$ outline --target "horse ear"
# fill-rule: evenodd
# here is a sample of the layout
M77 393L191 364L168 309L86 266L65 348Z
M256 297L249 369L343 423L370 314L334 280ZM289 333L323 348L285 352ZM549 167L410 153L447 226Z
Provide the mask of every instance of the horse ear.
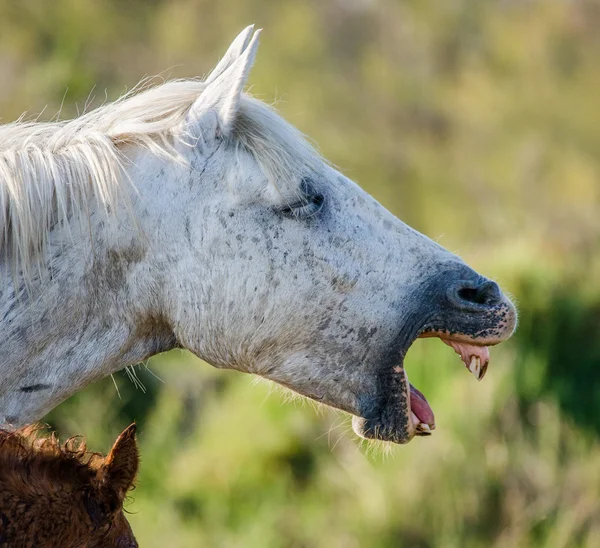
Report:
M113 489L121 501L124 499L127 492L133 485L138 470L139 462L139 455L135 436L136 430L136 424L134 423L125 429L117 439L108 455L105 459L100 472L102 479L106 487Z
M207 79L207 86L200 96L191 107L186 119L186 126L191 134L210 138L209 132L219 132L226 137L230 133L238 111L241 95L256 55L260 30L256 31L248 42L249 36L254 27L248 27L233 42L226 55ZM238 52L237 58L230 60Z
M254 29L254 25L250 25L243 30L234 40L223 57L207 77L205 81L207 85L215 81L244 51L248 45Z

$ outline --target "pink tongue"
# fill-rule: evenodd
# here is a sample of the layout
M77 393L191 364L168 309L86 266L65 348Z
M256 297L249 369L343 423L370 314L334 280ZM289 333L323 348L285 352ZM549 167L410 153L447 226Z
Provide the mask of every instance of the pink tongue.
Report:
M435 419L434 414L426 399L422 393L410 384L410 401L411 411L416 415L420 422L433 426L435 425Z

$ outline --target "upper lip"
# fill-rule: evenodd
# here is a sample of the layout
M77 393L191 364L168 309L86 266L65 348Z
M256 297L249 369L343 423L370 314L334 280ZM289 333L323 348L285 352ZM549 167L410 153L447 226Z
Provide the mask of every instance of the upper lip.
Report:
M451 335L446 332L434 331L429 331L420 334L418 338L436 337L449 346L460 356L467 369L480 381L481 381L486 374L490 359L489 351L488 347L497 344L502 341L495 338L474 339L460 334L455 334Z

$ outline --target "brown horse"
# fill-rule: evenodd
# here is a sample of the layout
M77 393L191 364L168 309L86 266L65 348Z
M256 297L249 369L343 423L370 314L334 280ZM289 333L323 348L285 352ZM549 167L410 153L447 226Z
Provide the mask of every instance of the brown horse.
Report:
M28 427L12 432L0 429L0 546L15 548L88 548L99 547L134 548L138 545L123 512L123 503L127 493L132 487L137 472L139 458L135 437L136 425L132 424L120 434L107 457L87 451L85 443L81 438L72 438L62 445L54 436L38 437L39 427Z

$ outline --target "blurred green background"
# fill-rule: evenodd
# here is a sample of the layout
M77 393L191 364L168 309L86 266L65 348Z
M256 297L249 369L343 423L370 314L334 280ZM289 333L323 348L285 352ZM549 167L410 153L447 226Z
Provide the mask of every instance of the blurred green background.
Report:
M520 330L510 342L492 350L492 364L484 382L478 385L450 349L437 340L418 341L406 357L411 381L427 395L438 420L435 434L390 451L355 440L347 415L289 399L280 389L238 373L218 371L179 350L129 370L144 386L120 373L86 389L45 418L61 435L86 434L93 449L106 451L120 430L137 419L143 460L138 485L128 506L131 522L142 547L433 547L600 546L600 3L596 0L449 0L441 1L327 0L111 0L0 0L0 112L5 123L26 110L50 119L63 103L62 117L73 116L87 104L115 98L146 76L186 77L206 74L241 28L253 22L265 29L251 81L253 94L277 105L285 117L316 141L325 155L402 219L466 259L474 268L498 280L515 298L521 313Z

